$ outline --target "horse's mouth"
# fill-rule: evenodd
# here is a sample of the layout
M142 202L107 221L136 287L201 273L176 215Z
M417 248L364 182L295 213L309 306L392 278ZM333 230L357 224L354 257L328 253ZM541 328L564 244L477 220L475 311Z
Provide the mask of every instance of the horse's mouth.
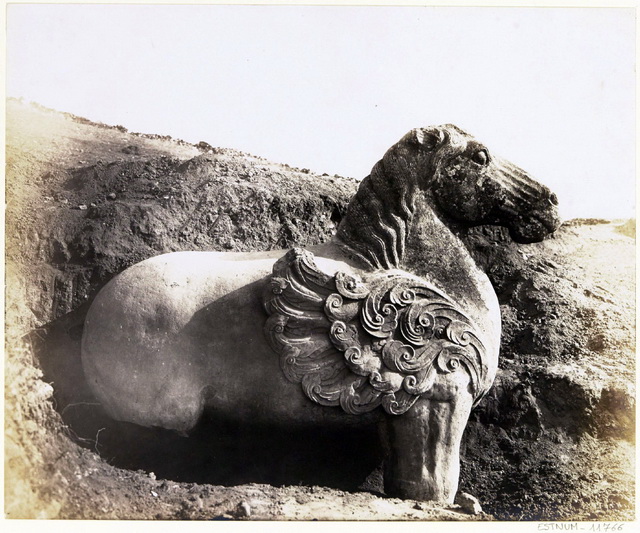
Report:
M556 209L543 214L537 213L531 213L526 216L519 217L509 228L510 234L514 241L521 244L527 244L541 241L557 230L561 222Z

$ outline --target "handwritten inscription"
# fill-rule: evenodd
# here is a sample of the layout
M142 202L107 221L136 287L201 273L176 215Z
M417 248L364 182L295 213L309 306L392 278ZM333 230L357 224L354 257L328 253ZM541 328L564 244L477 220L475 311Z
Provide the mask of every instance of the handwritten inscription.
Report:
M542 522L537 525L538 531L546 531L550 532L555 531L582 531L598 533L608 533L625 531L624 530L625 523L601 522L588 523L570 522Z

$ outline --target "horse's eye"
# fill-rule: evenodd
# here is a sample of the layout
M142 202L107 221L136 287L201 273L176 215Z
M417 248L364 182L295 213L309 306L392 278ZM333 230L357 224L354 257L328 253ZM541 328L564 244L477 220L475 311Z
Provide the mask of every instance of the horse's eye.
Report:
M489 156L487 151L483 149L482 149L473 153L472 158L472 160L478 164L483 166L487 164L489 160Z

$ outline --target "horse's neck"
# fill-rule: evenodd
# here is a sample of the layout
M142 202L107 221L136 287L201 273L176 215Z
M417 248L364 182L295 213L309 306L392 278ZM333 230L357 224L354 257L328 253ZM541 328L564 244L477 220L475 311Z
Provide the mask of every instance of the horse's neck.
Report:
M416 208L408 229L406 252L401 263L401 268L431 282L438 288L457 301L470 307L483 307L495 299L495 293L485 273L480 270L461 241L434 212L427 197L419 197L415 202Z
M486 276L476 265L464 245L435 213L428 193L420 193L415 185L420 180L413 174L418 170L407 163L406 159L395 154L388 154L375 165L370 175L363 180L350 204L338 230L336 242L344 245L367 269L401 269L415 274L430 281L455 299L482 307L482 303L494 293Z
M413 215L408 219L404 253L395 267L413 274L425 280L452 299L474 324L489 352L498 354L500 336L500 312L497 298L488 278L475 263L463 243L435 213L426 197L415 198ZM356 245L343 239L340 233L331 242L313 251L320 256L346 263L356 271L372 271L371 261L363 260L367 251L367 245L371 240L356 241ZM357 236L357 233L346 233L351 237ZM374 270L382 267L374 266Z

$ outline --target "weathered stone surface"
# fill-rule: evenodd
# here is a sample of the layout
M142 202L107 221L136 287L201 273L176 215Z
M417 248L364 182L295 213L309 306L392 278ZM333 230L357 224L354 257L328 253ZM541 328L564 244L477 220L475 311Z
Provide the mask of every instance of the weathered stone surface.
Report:
M413 130L391 147L359 187L334 238L330 243L283 256L283 251L245 253L183 252L161 255L134 265L113 279L96 297L86 317L82 342L83 369L93 392L106 411L116 420L186 432L193 429L206 411L251 425L331 427L364 426L381 421L387 451L384 488L389 495L406 498L452 502L458 486L460 440L471 409L489 390L497 370L500 339L500 317L497 299L487 277L474 264L463 244L447 228L489 222L506 225L521 241L539 240L558 227L557 202L547 188L532 181L523 171L492 156L483 145L453 125ZM268 318L265 337L259 333L266 317L255 302L263 295ZM437 265L424 259L438 256Z

